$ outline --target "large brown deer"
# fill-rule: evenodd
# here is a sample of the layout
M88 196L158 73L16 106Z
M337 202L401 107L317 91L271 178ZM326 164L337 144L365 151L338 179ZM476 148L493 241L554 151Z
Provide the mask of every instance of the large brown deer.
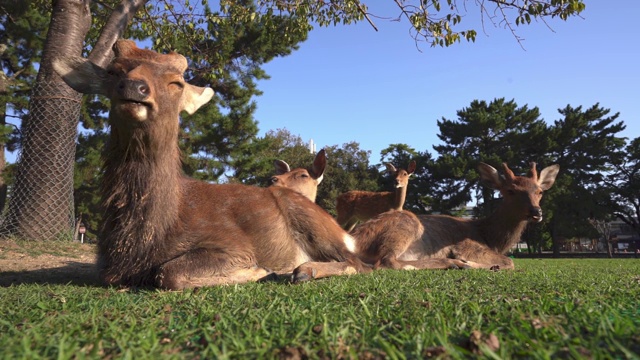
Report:
M410 176L415 170L416 166L416 162L412 160L406 170L404 169L396 169L391 163L385 163L387 169L392 175L394 179L394 185L395 191L391 192L375 192L355 190L349 191L339 195L336 200L337 221L345 230L350 231L354 228L357 223L365 221L377 215L390 210L402 210L406 197L407 189Z
M239 185L217 185L191 179L182 174L178 137L180 111L192 113L212 98L213 90L187 84L182 76L187 68L187 59L176 53L162 54L136 47L134 41L120 40L114 46L115 58L105 70L80 57L63 57L55 61L54 68L71 87L82 93L104 95L111 100L109 123L111 129L104 156L104 176L101 190L104 215L98 246L99 264L102 278L107 284L131 286L150 285L168 289L176 289L253 281L279 273L293 272L293 281L370 271L354 254L354 240L322 209L297 192L281 187L262 188Z
M513 261L504 254L518 242L528 223L540 223L543 217L540 202L543 192L552 186L559 171L559 165L550 165L537 173L536 164L532 163L528 176L516 176L506 163L503 166L504 176L500 175L496 169L486 163L480 163L478 168L482 182L487 186L500 192L502 201L496 211L488 217L472 220L443 215L427 215L419 216L425 229L421 241L415 242L398 258L420 269L422 260L446 257L466 260L468 265L475 268L500 269L514 269Z
M378 268L388 268L399 269L416 267L415 262L405 262L398 260L399 256L404 253L411 244L421 239L424 229L419 219L412 212L401 210L390 210L377 215L355 227L350 234L356 239L355 252L361 260ZM271 178L271 186L286 187L301 193L315 203L318 186L322 179L326 165L326 156L323 149L316 156L313 163L309 169L299 168L293 169L283 160L274 161L276 175ZM420 263L420 268L427 269L465 268L469 267L465 262L454 259L429 259Z

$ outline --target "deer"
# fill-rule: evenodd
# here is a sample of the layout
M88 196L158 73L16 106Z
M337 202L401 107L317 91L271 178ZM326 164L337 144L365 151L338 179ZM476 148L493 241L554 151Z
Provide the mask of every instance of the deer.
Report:
M417 216L407 211L393 210L380 214L356 227L349 233L357 240L356 252L361 260L377 268L410 269L479 268L496 270L501 269L514 269L513 261L504 254L519 241L524 230L529 223L538 223L543 220L540 202L543 192L552 187L559 171L559 165L552 165L545 168L538 174L535 162L531 162L528 176L515 176L506 163L503 163L503 177L493 166L481 162L478 166L481 182L490 188L499 191L503 198L502 203L494 213L487 217L473 220L445 215L423 215ZM298 191L305 184L301 182L291 187ZM307 187L318 186L310 182L306 182ZM412 215L419 220L417 224L411 220ZM453 263L446 261L451 259L462 261ZM412 228L417 232L410 234Z
M362 261L373 266L373 269L387 268L392 269L415 269L416 265L398 260L399 256L404 253L411 244L420 240L424 232L424 228L417 216L410 211L392 209L374 216L370 219L356 226L350 233L356 239L355 246L355 252ZM309 169L301 168L296 168L292 170L287 162L279 159L274 161L276 175L272 176L270 186L279 187L286 187L298 192L314 203L316 199L317 189L322 180L326 165L326 155L324 149L318 152ZM424 260L420 265L422 269L462 269L470 267L462 260L444 258Z
M268 280L274 275L291 274L291 281L297 282L329 276L371 272L371 268L355 256L355 240L341 228L329 214L298 192L282 187L262 188L239 184L213 184L189 178L182 172L181 155L178 145L180 113L192 114L210 101L214 94L212 88L195 86L186 82L183 76L189 64L184 56L174 52L163 54L147 49L139 49L134 41L121 39L112 46L115 56L105 69L79 56L63 55L54 60L53 68L71 88L81 93L105 95L111 102L108 120L110 131L103 155L102 204L104 214L98 242L98 265L102 281L109 286L148 286L171 290Z
M283 160L277 159L274 161L275 175L270 178L271 186L290 188L300 193L306 197L312 202L316 201L318 186L323 179L325 169L327 163L325 150L321 149L316 155L311 165L308 169L301 168L291 169L288 163Z
M557 164L544 167L538 175L535 162L532 162L527 176L516 176L506 163L502 163L503 175L490 165L481 162L478 167L481 182L491 189L499 191L502 197L502 201L496 210L489 216L477 219L467 219L445 215L419 215L420 220L425 229L421 239L411 244L408 248L398 259L408 265L421 269L421 262L444 257L464 260L469 267L497 270L502 269L514 269L513 260L504 254L520 240L527 225L541 222L543 218L540 202L544 191L552 187L560 168Z
M351 231L358 222L365 221L379 214L393 209L398 210L402 210L405 201L409 179L415 170L416 166L416 162L412 160L406 169L397 169L392 163L385 163L388 172L393 175L395 192L375 192L355 190L349 191L339 195L336 200L337 220L340 225L347 231Z

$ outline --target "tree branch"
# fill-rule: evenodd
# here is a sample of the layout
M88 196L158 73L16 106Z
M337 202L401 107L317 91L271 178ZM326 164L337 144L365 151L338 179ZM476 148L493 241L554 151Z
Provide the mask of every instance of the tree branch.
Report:
M94 48L88 59L98 66L105 67L110 62L112 55L112 47L121 36L129 25L136 12L150 0L123 0L113 11L108 19Z

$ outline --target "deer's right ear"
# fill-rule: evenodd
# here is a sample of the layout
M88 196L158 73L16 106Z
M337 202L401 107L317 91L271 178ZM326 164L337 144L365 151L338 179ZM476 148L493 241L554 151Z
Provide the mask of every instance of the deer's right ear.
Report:
M479 163L478 168L480 175L480 179L483 184L489 188L497 190L501 188L503 184L503 181L498 172L495 168L485 163Z
M61 76L65 83L78 92L86 94L94 94L107 95L102 85L106 82L108 72L104 69L81 57L61 57L54 60L52 64L54 71Z
M290 171L290 166L285 161L281 160L276 160L274 161L275 171L276 175L281 175Z

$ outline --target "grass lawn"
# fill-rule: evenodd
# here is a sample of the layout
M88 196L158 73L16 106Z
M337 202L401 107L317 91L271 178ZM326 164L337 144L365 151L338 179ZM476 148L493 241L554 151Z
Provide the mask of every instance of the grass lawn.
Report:
M396 359L429 357L451 359L475 357L484 358L577 358L611 359L640 358L640 259L516 259L516 271L451 270L447 271L379 271L372 274L329 279L296 285L277 283L257 283L175 292L142 289L132 290L83 285L56 285L32 283L0 287L0 358L79 358L128 358L132 359L187 358L333 358Z

